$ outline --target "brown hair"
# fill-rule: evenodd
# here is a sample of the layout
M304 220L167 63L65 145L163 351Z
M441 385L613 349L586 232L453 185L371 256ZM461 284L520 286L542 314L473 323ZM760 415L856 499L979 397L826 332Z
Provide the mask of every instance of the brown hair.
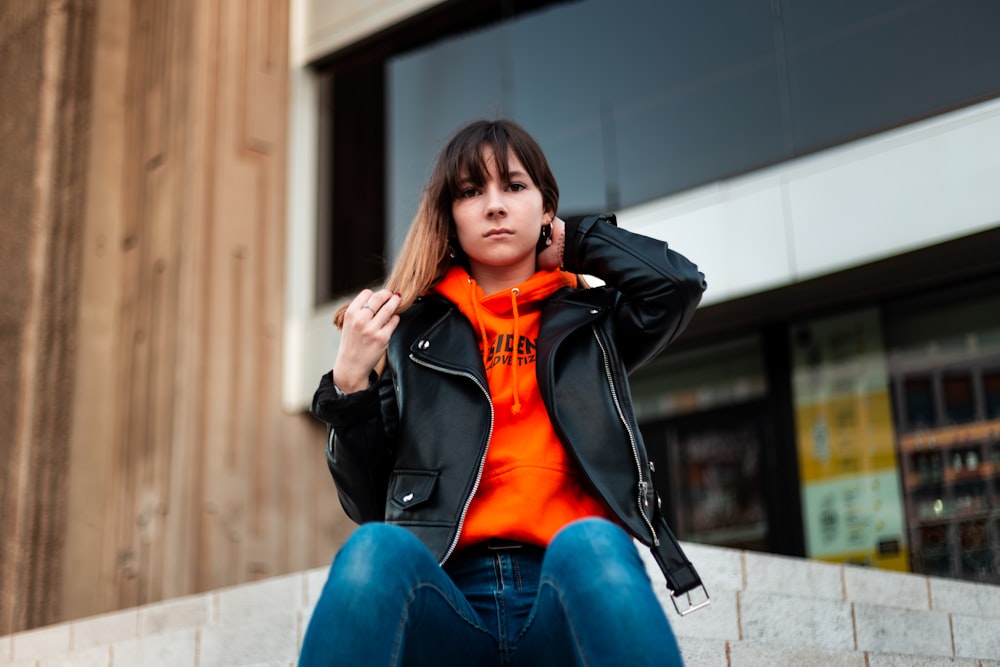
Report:
M500 178L505 182L509 177L507 157L512 154L520 161L542 193L543 210L556 214L559 196L558 187L541 147L522 127L512 121L502 120L481 120L472 122L457 131L438 156L431 176L422 194L421 200L398 257L385 283L385 288L402 295L399 312L403 311L443 277L453 262L462 261L461 249L453 246L456 259L449 256L449 243L457 244L455 226L451 206L460 193L459 186L466 182L481 187L488 178L487 152L491 152L496 158ZM341 326L346 305L338 309L335 319L336 326Z

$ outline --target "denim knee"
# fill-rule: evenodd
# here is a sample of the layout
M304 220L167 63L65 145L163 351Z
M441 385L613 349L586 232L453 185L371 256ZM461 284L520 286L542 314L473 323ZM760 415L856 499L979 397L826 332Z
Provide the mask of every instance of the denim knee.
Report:
M328 585L334 582L357 591L370 587L383 592L390 588L394 576L406 580L407 565L428 559L433 561L433 557L420 541L406 529L392 525L373 522L362 525L356 529L334 558L329 574Z
M604 519L588 518L571 523L556 534L546 552L544 568L550 577L557 579L575 575L584 577L597 586L621 584L626 582L635 583L636 578L648 580L644 566L630 535L618 525Z
M549 552L558 557L567 557L574 558L595 556L600 558L620 555L634 550L631 536L619 526L605 519L597 518L587 518L570 523L556 534L549 545Z

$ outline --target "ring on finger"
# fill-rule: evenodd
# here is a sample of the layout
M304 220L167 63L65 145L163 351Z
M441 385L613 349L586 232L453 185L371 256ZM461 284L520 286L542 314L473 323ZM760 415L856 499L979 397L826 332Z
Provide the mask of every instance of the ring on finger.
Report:
M374 313L375 311L373 307L366 301L361 306L362 309L368 309L372 311Z

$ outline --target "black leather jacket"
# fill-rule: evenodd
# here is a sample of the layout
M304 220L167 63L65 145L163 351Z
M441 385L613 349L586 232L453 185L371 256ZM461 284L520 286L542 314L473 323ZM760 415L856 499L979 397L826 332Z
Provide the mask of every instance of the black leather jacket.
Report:
M607 284L592 289L560 289L544 304L538 337L536 372L541 394L558 435L596 493L639 541L650 546L675 596L701 585L697 574L682 553L659 510L648 458L631 404L627 375L662 351L683 329L699 303L706 282L696 266L660 241L617 228L613 215L567 219L564 269L598 277ZM475 332L466 318L447 299L434 295L423 297L405 311L388 347L386 371L367 390L345 395L335 390L328 372L314 396L312 414L329 425L327 458L344 510L354 522L383 521L410 528L443 564L455 549L465 513L478 485L493 424L493 408Z

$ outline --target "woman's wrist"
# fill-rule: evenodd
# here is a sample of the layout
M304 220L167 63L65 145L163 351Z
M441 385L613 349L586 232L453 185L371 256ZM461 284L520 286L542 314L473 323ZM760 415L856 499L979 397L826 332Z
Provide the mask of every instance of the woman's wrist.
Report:
M336 389L345 394L353 393L367 389L370 385L370 372L360 377L346 370L341 372L334 368L332 375L333 384Z

